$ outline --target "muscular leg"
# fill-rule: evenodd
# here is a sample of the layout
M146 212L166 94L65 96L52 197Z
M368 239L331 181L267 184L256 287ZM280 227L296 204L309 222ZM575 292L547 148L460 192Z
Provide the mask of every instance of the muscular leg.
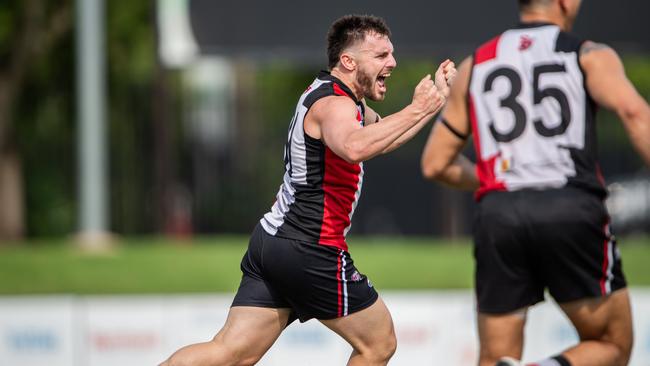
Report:
M504 314L494 314L478 313L478 329L480 345L479 366L493 366L502 357L510 357L516 359L521 359L523 349L524 333L524 327L526 320L526 309L522 309L515 312Z
M604 298L590 299L560 304L562 309L576 328L581 340L578 345L565 351L563 355L570 361L572 366L623 366L628 364L633 341L632 321L628 289L621 289Z
M347 316L335 319L327 320L321 320L322 323L345 339L353 348L353 351L348 362L348 366L353 366L366 365L370 366L379 365L386 365L396 350L396 339L394 331L393 322L389 311L380 297L374 304L365 309Z
M290 313L290 309L280 309L238 306L231 308L225 324L219 332L211 341L187 346L177 351L167 360L159 366L220 366L253 365L262 357L275 341L286 326Z

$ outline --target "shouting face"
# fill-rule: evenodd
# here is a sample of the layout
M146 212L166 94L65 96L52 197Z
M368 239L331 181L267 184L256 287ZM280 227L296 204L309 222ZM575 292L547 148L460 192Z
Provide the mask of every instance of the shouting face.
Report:
M376 101L384 100L387 89L385 81L390 75L392 71L396 66L396 61L393 55L393 46L388 37L374 33L368 33L363 42L359 43L356 54L357 67L354 86L360 97L367 98Z

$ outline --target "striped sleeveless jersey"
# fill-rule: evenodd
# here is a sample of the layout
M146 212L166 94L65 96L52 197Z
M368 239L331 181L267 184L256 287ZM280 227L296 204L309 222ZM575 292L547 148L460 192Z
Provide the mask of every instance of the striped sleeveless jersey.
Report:
M583 42L552 24L530 23L508 30L479 47L474 53L468 99L469 115L471 120L477 159L477 171L481 187L476 193L477 200L492 190L511 191L526 188L542 189L575 186L605 196L605 190L597 160L595 120L595 104L585 87L585 79L579 63L579 51Z
M334 95L347 96L357 104L357 120L362 126L364 122L364 108L362 103L356 99L351 90L338 79L323 70L300 98L290 125L284 154L285 172L276 200L270 211L259 221L266 232L274 236L331 246L348 251L345 237L351 226L351 219L361 193L363 177L363 163L351 164L339 157L322 142L307 135L304 130L304 118L313 104L321 98Z

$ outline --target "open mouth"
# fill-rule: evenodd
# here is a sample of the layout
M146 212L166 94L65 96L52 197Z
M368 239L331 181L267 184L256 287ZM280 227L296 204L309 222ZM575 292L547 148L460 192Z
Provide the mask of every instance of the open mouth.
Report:
M384 91L386 90L386 86L385 82L388 77L390 77L391 74L389 73L385 73L380 75L377 77L377 83L380 88L380 90Z

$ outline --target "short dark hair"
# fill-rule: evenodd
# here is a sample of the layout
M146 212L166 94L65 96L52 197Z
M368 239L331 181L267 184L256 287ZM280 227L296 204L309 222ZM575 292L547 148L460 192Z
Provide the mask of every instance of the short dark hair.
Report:
M336 20L330 27L327 38L328 67L331 69L335 67L343 50L352 44L365 38L366 34L371 32L390 37L391 33L384 19L371 15L346 15Z

